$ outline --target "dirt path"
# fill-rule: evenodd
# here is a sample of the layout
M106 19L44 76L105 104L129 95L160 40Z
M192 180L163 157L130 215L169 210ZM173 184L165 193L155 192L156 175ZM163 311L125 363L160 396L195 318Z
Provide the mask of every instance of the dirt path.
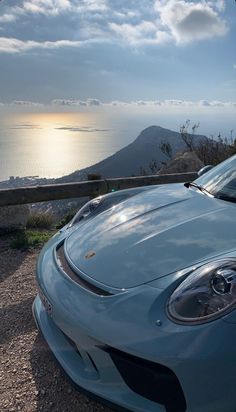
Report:
M59 368L48 348L36 329L31 312L32 303L36 293L34 270L38 251L23 252L9 248L9 239L0 237L0 408L1 412L25 411L30 412L40 411L77 412L111 412L111 410L89 399L77 391L70 383L65 375Z

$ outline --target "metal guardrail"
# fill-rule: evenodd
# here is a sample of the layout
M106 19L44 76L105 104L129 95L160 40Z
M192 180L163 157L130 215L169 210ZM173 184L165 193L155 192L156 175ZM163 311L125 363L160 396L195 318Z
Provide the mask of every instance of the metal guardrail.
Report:
M162 175L156 175L132 177L115 178L94 180L78 182L60 184L42 185L25 187L2 189L0 191L0 206L4 206L25 204L64 199L83 197L93 197L110 192L113 190L125 189L140 186L187 182L195 180L198 176L194 171L190 173L186 173Z

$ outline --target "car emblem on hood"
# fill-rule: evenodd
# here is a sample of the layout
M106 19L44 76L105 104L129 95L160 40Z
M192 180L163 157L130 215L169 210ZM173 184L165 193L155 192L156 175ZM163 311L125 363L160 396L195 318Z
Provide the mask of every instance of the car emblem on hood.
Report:
M95 256L97 254L93 251L90 251L86 253L85 258L85 259L89 259Z

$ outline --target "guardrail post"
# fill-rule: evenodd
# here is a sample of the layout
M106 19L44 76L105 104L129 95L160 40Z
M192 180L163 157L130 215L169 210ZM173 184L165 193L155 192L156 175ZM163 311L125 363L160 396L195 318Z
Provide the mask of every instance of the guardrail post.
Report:
M100 180L102 179L102 175L101 174L97 172L98 173L94 172L96 173L91 173L87 174L87 180L90 181ZM96 196L96 194L94 194L89 197L90 199L91 200L99 195L99 192Z

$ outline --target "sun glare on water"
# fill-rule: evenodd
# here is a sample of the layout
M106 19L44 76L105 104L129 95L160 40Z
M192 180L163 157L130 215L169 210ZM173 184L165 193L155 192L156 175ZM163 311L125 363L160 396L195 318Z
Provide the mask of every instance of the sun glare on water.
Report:
M42 177L57 177L62 176L95 163L110 154L108 140L110 139L108 127L103 125L104 121L97 113L29 113L13 115L8 120L5 139L3 143L6 150L6 157L2 151L2 157L1 162L7 176L15 175L14 170L17 170L17 175L21 176L32 175L38 175Z

